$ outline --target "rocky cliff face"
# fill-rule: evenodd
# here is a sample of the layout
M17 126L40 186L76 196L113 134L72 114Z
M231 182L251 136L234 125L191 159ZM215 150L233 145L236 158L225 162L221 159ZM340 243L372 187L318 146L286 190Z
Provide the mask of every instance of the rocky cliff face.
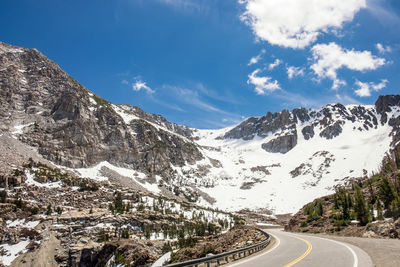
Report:
M0 130L11 134L23 142L36 148L43 157L57 164L73 168L88 167L103 161L107 161L117 166L126 167L150 174L158 174L165 178L172 175L172 166L182 166L189 163L193 164L203 157L196 144L191 141L192 132L188 127L170 123L162 116L146 113L139 108L127 105L114 105L92 93L63 71L57 65L35 49L27 49L0 43Z
M273 135L272 139L261 145L265 151L275 153L286 153L292 149L297 145L298 138L302 138L306 140L313 138L318 128L319 136L329 140L339 136L342 132L342 128L345 122L361 122L363 126L358 129L360 131L367 131L371 128L376 128L379 122L382 126L389 120L389 125L399 127L398 116L388 117L391 112L400 108L400 95L389 95L387 96L380 96L374 107L356 106L345 106L341 104L330 104L318 110L308 110L303 108L290 110L283 110L282 112L272 113L268 112L266 115L258 118L253 117L249 118L223 135L222 139L237 139L250 140L257 136L263 138ZM399 141L399 137L395 134L399 131L395 129L392 133L395 142Z

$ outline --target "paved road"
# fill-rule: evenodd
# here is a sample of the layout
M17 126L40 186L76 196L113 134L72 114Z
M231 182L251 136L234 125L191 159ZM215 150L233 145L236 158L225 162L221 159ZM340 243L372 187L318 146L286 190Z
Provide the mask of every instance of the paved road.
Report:
M250 266L254 267L269 266L273 267L277 266L291 267L289 266L303 267L334 267L338 266L343 267L367 267L374 266L371 259L368 254L359 248L349 244L323 238L302 234L287 233L277 229L268 229L267 232L273 236L276 240L275 244L267 251L231 264L230 266Z

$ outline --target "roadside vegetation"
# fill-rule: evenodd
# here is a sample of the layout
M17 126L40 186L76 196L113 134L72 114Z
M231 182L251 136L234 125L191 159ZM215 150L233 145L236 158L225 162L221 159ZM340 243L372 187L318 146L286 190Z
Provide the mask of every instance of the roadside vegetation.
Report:
M373 229L376 224L393 222L393 226L388 236L396 238L400 235L400 225L398 222L400 215L400 146L396 146L391 156L388 156L383 160L380 172L370 177L365 177L357 179L347 186L337 187L334 194L314 200L313 202L306 205L293 217L286 228L290 230L308 232L339 232L344 231L351 226L362 228L365 232Z

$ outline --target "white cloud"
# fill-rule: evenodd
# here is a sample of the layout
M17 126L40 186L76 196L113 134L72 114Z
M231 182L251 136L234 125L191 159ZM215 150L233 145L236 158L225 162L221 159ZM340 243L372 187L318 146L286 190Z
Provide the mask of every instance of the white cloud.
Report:
M379 52L379 53L383 54L392 52L392 48L389 46L383 46L382 44L378 43L377 42L376 47Z
M362 8L366 8L366 0L239 0L239 3L244 4L246 11L242 14L241 19L250 26L257 37L268 42L273 45L275 45L292 48L303 48L315 41L320 33L342 28L344 23L352 21L356 13Z
M298 76L304 76L304 68L297 67L293 66L287 66L287 70L288 78L291 79Z
M248 66L255 64L257 64L259 62L263 55L264 53L265 55L266 51L264 48L263 50L261 50L260 54L259 54L256 56L251 58L248 64Z
M247 82L249 84L251 84L255 86L255 90L258 95L262 95L267 93L268 92L273 92L273 91L281 89L279 83L275 80L272 81L272 78L267 76L257 76L261 71L260 69L256 69L255 71L251 73L248 77L249 78Z
M156 92L150 88L151 87L147 86L146 82L140 81L142 80L137 80L136 82L132 84L132 89L135 91L139 91L144 90L148 93L151 94Z
M357 51L344 49L335 43L328 44L317 44L311 49L313 56L314 63L310 67L319 78L330 78L333 82L332 89L338 89L342 85L346 85L345 81L341 80L337 78L337 71L342 68L347 68L356 71L361 71L374 70L385 64L385 59L372 55L370 51Z
M359 89L355 90L355 94L359 96L360 97L367 97L371 96L371 90L378 92L379 91L386 87L386 85L388 82L388 80L384 79L379 83L367 82L356 81L355 84L358 88Z
M269 65L268 69L271 70L272 70L276 67L280 65L282 62L280 59L276 59L273 63L269 64Z
M124 80L121 81L122 84L127 85L130 83L128 81L124 79Z

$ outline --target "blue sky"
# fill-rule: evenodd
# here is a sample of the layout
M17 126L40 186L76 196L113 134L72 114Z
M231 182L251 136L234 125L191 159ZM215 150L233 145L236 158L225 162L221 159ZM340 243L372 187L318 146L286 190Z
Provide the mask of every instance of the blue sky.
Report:
M400 86L400 17L400 2L395 0L165 0L65 1L61 0L35 1L3 0L0 12L0 41L29 48L37 48L90 90L114 103L124 103L139 106L147 112L161 114L171 121L197 128L218 128L234 124L249 116L260 116L269 111L277 111L299 107L317 108L328 103L339 102L346 104L373 104L379 94L398 94Z

